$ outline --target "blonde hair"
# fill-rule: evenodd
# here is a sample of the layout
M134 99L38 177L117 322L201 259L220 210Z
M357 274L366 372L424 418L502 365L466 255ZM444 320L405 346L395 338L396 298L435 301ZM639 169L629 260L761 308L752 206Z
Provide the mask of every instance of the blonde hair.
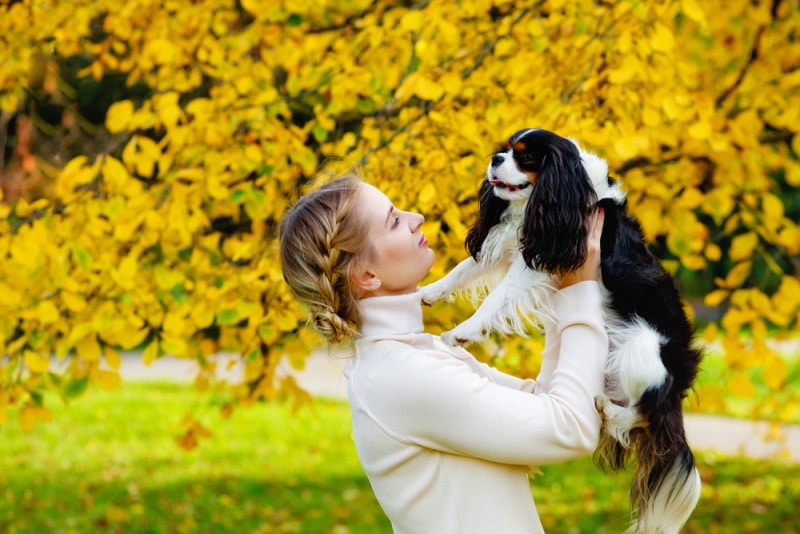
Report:
M351 273L356 263L370 253L367 238L368 227L360 220L355 205L362 182L356 174L343 176L324 185L298 200L282 218L280 236L280 254L283 276L296 298L308 307L311 314L311 325L331 343L337 344L358 336L361 320L357 305L357 297L351 284Z

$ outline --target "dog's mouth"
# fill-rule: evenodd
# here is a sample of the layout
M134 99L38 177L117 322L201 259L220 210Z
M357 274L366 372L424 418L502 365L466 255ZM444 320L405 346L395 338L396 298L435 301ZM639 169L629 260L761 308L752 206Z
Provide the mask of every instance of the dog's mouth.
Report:
M523 190L530 186L531 184L530 182L526 182L520 185L510 184L496 178L493 178L488 181L497 189L511 192L515 192Z

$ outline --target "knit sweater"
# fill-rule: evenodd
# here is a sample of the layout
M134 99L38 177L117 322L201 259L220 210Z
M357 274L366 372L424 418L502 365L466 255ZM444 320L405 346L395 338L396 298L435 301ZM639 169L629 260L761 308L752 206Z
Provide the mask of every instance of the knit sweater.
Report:
M373 297L361 300L362 336L356 341L355 354L346 369L354 439L358 456L375 493L396 534L515 534L544 532L529 489L528 466L555 463L591 454L597 446L601 422L594 406L594 397L603 391L603 369L608 355L608 342L603 324L599 283L582 282L560 290L553 299L558 323L546 325L546 340L541 371L536 380L523 380L503 373L476 360L468 351L446 345L437 336L424 333L420 292L398 296Z

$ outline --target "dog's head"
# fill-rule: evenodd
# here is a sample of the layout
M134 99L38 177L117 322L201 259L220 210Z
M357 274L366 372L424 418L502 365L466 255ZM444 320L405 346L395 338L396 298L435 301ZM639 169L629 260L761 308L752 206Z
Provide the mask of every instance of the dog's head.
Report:
M598 200L607 198L619 203L624 202L624 193L608 178L608 167L604 160L584 150L573 140L543 129L525 129L515 133L499 151L494 154L487 169L487 181L493 186L495 195L512 202L522 199L527 202L521 230L521 250L527 266L550 273L566 272L582 264L586 256L587 217L592 211Z

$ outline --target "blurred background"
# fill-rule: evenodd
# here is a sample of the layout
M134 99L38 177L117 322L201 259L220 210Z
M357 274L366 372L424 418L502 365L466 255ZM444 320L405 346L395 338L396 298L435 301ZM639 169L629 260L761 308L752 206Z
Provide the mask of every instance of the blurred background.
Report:
M797 456L790 444L800 418L800 188L800 6L797 0L542 1L238 0L0 1L0 453L0 530L11 532L388 532L351 447L346 399L302 378L327 363L321 340L304 328L305 315L283 284L277 259L277 228L282 214L300 195L337 175L356 169L398 205L426 214L424 232L439 256L429 280L437 279L465 257L464 238L477 209L477 190L494 147L520 128L543 127L573 138L608 161L611 176L620 181L653 251L677 280L708 356L686 410L711 434L725 435L712 422L738 423L770 453L713 448L713 440L698 454L705 490L687 532L796 532ZM627 480L597 470L589 461L546 470L531 483L548 532L619 532L627 522ZM535 376L542 339L494 339L472 349L481 359L522 376ZM434 333L450 328L473 310L466 299L429 308L425 321ZM140 381L126 369L144 368Z

